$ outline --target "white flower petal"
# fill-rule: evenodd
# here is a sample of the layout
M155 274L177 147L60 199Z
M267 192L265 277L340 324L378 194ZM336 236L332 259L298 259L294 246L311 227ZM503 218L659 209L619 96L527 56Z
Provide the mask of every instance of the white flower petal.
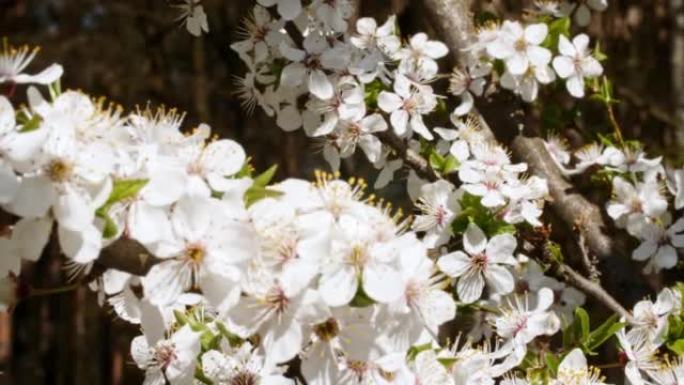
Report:
M451 277L458 277L464 274L470 268L471 264L471 260L466 254L461 251L456 251L452 253L447 254L439 258L437 262L439 269L447 275Z
M474 223L470 223L467 228L464 234L463 239L463 245L466 252L472 256L479 254L485 251L487 244L487 240L486 236L482 230Z

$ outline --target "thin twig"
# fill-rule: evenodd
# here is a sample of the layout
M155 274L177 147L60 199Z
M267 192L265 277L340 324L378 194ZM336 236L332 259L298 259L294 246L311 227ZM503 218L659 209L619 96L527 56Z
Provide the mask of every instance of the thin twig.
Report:
M572 286L585 293L591 296L625 319L628 323L633 324L634 320L630 312L623 307L614 297L604 290L602 286L591 280L586 278L566 264L557 262L555 264L555 273L557 277L562 279Z
M598 262L596 259L591 256L586 244L586 241L583 234L581 232L578 237L578 244L580 252L581 260L585 268L590 280L600 284L600 272L596 266Z
M616 138L620 146L624 148L624 141L620 124L618 123L613 110L612 103L606 101L605 105L610 123L613 128Z
M440 178L426 159L406 145L403 140L398 137L391 132L386 131L378 134L378 138L385 144L394 150L400 158L402 158L406 164L414 170L418 176L431 182L439 180Z
M589 251L594 255L604 260L608 260L626 254L620 239L616 240L604 233L604 224L600 208L575 191L572 185L564 177L546 149L541 139L526 138L520 135L513 139L511 146L514 158L527 163L530 172L546 179L552 200L551 204L554 214L571 228L579 223L578 229L583 238ZM470 13L468 0L423 0L425 7L431 14L434 24L453 55L452 60L463 65L465 55L461 54L476 33ZM632 317L601 285L586 278L564 263L557 263L555 271L557 275L575 287L593 297L630 321ZM507 118L501 119L501 108L492 108L490 118L502 126L497 128L503 137L518 129L515 123ZM483 127L489 127L485 119L481 119Z

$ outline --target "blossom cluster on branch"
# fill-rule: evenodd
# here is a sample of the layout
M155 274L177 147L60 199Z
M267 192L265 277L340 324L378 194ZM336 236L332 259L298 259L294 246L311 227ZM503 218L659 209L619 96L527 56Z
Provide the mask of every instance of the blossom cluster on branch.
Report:
M484 24L462 53L465 65L448 76L440 76L438 60L450 53L446 45L420 32L403 41L394 16L381 24L369 17L350 22L355 10L352 0L259 0L245 24L243 39L231 45L248 67L239 89L247 110L259 106L286 131L300 130L324 143L323 154L333 173L317 172L313 182L294 178L274 183L275 168L256 173L242 147L234 140L213 138L205 123L188 132L182 129L184 115L173 109L147 106L125 114L121 107L78 91L61 91L61 67L55 65L35 77L21 74L35 54L27 48L6 48L0 54L0 83L11 83L13 93L0 97L0 208L13 219L0 232L2 291L11 305L23 261L37 261L49 243L57 243L75 277L86 273L91 287L120 319L140 326L142 333L131 342L131 355L150 385L235 384L415 384L438 385L605 384L605 378L586 360L614 336L625 357L625 374L633 384L678 384L684 380L684 361L668 354L684 352L683 285L660 289L655 302L644 298L628 311L600 287L599 277L583 278L568 266L563 250L549 235L543 206L549 198L549 182L530 173L529 164L514 162L504 146L496 142L477 116L476 99L508 89L527 102L539 101L543 86L558 81L574 99L592 93L612 116L610 83L602 76L601 50L590 50L587 34L570 35L571 15L581 26L590 9L603 10L605 2L590 1L570 6L540 1L530 20ZM684 220L672 220L672 211L684 207L684 171L665 169L660 158L649 159L638 142L624 140L613 118L615 134L570 152L561 138L549 135L544 143L555 164L567 178L587 173L614 192L605 209L615 226L642 241L632 254L634 260L646 261L644 273L676 268L684 241ZM364 179L342 180L337 172L342 159L352 156L358 146L380 173L373 187L382 189L403 168L409 168L406 189L416 212L408 216L369 192ZM126 242L138 244L145 253L121 253L117 258L154 263L143 275L107 267L100 256ZM207 18L198 2L187 0L181 8L190 33L208 32ZM581 306L592 298L622 310L593 328L588 314ZM27 88L27 105L16 108L11 101L17 82L45 85ZM597 269L586 254L583 261L590 273ZM438 93L445 91L457 97L458 103Z

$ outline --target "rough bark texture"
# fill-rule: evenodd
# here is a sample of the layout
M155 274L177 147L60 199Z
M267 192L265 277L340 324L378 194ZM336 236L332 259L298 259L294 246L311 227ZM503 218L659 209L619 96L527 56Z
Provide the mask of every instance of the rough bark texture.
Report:
M151 255L141 244L134 240L125 238L121 238L112 244L103 249L97 261L98 264L106 268L113 268L119 270L128 272L135 275L145 275L153 265L159 262L159 259Z
M510 145L514 158L527 162L531 173L547 179L552 200L551 205L555 213L572 228L576 226L583 234L590 252L602 258L607 258L615 255L616 247L612 238L604 233L604 225L599 207L591 203L580 194L572 191L572 185L566 181L556 166L541 140L517 136ZM440 31L452 54L456 56L456 62L461 57L460 53L474 32L468 0L424 0L425 5L432 15L433 20ZM488 114L479 115L483 127L497 136L509 137L516 133L515 120L508 114L502 113L504 106L487 106ZM502 127L492 126L486 122L500 122Z
M554 214L571 230L576 229L585 242L589 253L603 259L610 272L605 284L611 293L620 293L620 299L630 304L645 293L639 285L634 285L634 277L638 277L638 272L627 262L624 238L611 237L606 234L600 208L575 191L572 185L561 174L541 140L523 137L520 131L521 115L515 104L506 98L498 97L484 101L481 113L475 112L485 130L491 137L510 144L514 160L527 162L530 173L547 179L551 200L550 204ZM422 0L443 40L449 48L454 62L462 65L462 50L475 34L469 0ZM557 271L567 282L598 300L608 307L625 316L630 315L610 293L594 282L583 277L568 265L559 262Z
M414 170L418 176L432 182L436 181L440 178L427 160L413 150L408 147L403 140L392 133L393 132L386 131L378 134L379 139L395 151L399 157L403 159L407 166L408 166Z
M466 0L424 0L425 6L432 15L433 26L436 28L440 38L449 47L454 63L463 66L461 51L468 46L469 41L473 35L474 28L472 15L470 11L470 1Z
M521 135L515 138L511 145L511 149L517 160L526 162L532 173L547 180L551 197L550 206L559 217L572 228L576 228L583 236L591 253L601 258L608 258L623 255L625 250L617 250L616 245L616 240L605 233L605 227L600 208L590 202L583 196L574 190L573 185L565 179L547 151L542 140L538 138L528 138Z
M684 146L684 126L680 123L684 121L684 0L670 0L670 5L673 17L673 27L671 43L672 82L676 121L679 123L674 136L680 146Z

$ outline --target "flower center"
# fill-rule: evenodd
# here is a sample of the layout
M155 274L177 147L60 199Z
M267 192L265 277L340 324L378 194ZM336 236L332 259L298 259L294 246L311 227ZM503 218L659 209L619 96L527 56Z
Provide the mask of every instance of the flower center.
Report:
M201 264L205 256L205 251L203 247L199 245L191 245L186 248L185 257L195 265Z
M171 342L167 341L162 341L155 347L153 356L156 363L163 368L166 368L170 363L176 359L175 345Z
M643 204L641 200L637 198L631 200L630 205L633 211L636 212L643 212Z
M486 254L482 253L483 254L478 254L474 256L473 255L472 262L473 266L479 271L485 271L488 265L488 258Z
M298 242L294 239L288 239L283 241L278 248L278 255L280 262L284 264L291 260L295 259L297 255L296 247Z
M391 372L380 369L381 370L378 370L379 373L382 378L391 383L392 381L393 383L397 376L395 372Z
M407 285L405 291L405 295L406 301L409 306L414 306L417 302L422 290L420 285L414 281L410 281Z
M438 226L442 227L446 224L446 220L448 213L446 209L441 205L437 207L437 208L434 215L435 216L435 220Z
M318 338L322 340L327 342L331 340L339 334L339 326L337 322L334 318L329 318L328 320L320 324L314 325L314 332Z
M361 245L354 245L349 255L349 263L354 266L360 269L366 264L367 260L367 254L365 248Z
M270 30L267 26L262 26L264 27L258 27L254 32L254 40L258 42L261 41L265 41L265 39Z
M417 107L417 103L414 97L410 97L410 98L404 100L403 105L403 109L407 111L407 112L411 114L415 111Z
M498 183L495 181L488 181L484 183L484 184L487 189L487 190L492 191L498 190Z
M358 360L347 360L347 368L353 373L357 380L361 381L364 377L365 373L369 368L369 366L366 362Z
M359 124L357 123L351 123L349 126L348 130L349 134L351 140L356 140L360 137L362 130Z
M49 177L52 181L57 182L62 182L66 181L69 177L73 168L72 165L62 160L53 160L49 165L47 171Z
M305 63L306 61L306 67L310 69L319 69L323 66L321 64L319 55L310 55L306 58Z
M285 294L281 287L272 288L266 296L266 300L267 304L277 312L277 313L282 314L286 309L289 303L289 298Z
M247 371L241 371L234 376L229 379L228 385L259 385L259 378L254 373Z
M516 51L525 51L527 47L527 42L523 39L525 38L520 38L515 42L514 47Z

